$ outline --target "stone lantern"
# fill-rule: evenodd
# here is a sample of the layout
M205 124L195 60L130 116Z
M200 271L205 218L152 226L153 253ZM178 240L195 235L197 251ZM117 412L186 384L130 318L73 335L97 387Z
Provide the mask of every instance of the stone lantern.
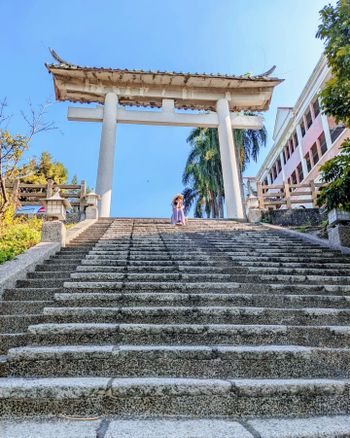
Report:
M251 195L247 198L246 203L246 211L247 217L249 222L253 223L257 223L261 221L262 217L262 212L260 208L259 207L259 201L257 197L253 195Z
M60 196L59 188L56 188L54 194L50 197L44 199L44 203L46 211L46 215L49 220L60 220L62 221L66 219L66 210L72 207L68 200Z
M89 193L85 195L85 205L86 203L85 215L86 219L98 219L98 210L97 206L98 202L101 198L98 194L95 193L92 188L92 191Z
M66 230L65 226L62 221L66 219L66 210L72 207L68 200L62 197L59 192L59 188L57 187L54 194L50 197L44 199L44 203L48 220L43 223L42 230L42 242L58 242L61 246L65 246Z

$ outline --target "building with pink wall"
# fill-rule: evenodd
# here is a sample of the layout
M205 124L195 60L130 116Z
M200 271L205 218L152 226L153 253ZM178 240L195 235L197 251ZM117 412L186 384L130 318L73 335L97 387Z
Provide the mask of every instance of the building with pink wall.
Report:
M312 73L298 100L293 108L287 107L278 108L273 135L273 145L257 174L257 180L267 185L278 184L285 182L292 184L306 183L312 180L320 181L320 166L328 160L338 154L340 146L345 138L350 138L350 130L345 128L343 124L336 124L334 120L321 112L320 101L318 95L325 83L330 77L330 71L325 58L322 57Z

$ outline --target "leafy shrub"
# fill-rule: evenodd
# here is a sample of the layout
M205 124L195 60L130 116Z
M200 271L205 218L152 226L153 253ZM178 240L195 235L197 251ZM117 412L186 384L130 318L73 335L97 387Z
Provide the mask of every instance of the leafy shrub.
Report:
M41 233L42 219L34 218L15 218L13 215L13 211L8 211L0 223L0 263L3 263L14 258L39 242L41 237Z
M320 190L320 194L317 202L319 206L325 205L328 211L329 211L335 208L339 208L350 212L350 139L345 141L341 147L341 150L340 154L325 163L320 169L322 173L322 177L323 181L328 183L328 185Z

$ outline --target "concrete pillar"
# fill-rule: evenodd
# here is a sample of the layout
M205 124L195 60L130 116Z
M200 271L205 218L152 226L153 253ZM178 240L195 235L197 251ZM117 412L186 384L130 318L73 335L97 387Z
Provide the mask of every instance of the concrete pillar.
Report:
M331 149L332 145L332 141L331 137L329 124L328 120L328 116L325 113L321 112L321 120L324 133L326 141L327 149L327 150ZM321 159L321 156L320 157Z
M99 158L96 185L96 192L101 198L99 202L99 217L109 217L110 215L113 175L116 134L116 129L117 109L118 99L116 94L111 92L106 94L103 115L103 120L101 136Z
M64 223L59 220L55 220L51 221L47 221L43 222L42 229L42 234L41 241L44 242L57 242L63 247L65 246L66 234L66 229Z
M282 150L279 155L280 161L281 161L282 171L281 170L282 174L282 178L283 182L286 180L285 169L284 171L285 166L284 161L283 150Z
M217 102L218 128L220 151L223 175L227 217L233 219L245 219L242 195L242 187L240 179L239 164L237 151L235 147L232 130L229 107L227 99L223 98Z
M302 144L302 139L303 139L300 126L300 122L296 127L296 131L298 139L298 145L300 161L302 166L303 173L304 179L306 178L309 172L307 168L306 162L304 158Z

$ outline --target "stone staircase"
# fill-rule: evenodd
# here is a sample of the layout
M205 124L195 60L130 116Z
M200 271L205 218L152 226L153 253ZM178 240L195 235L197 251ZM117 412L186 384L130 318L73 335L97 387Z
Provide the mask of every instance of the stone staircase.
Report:
M0 306L0 413L5 437L44 436L42 418L47 417L45 427L51 428L48 436L81 437L188 437L195 438L350 437L350 257L257 225L240 224L229 221L193 220L185 227L172 227L165 219L102 219L19 283L16 288L6 291Z

